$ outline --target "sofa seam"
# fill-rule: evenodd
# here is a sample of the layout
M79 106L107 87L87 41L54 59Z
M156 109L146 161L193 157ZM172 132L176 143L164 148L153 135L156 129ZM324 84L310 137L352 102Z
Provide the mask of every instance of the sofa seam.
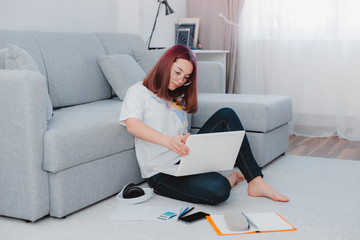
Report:
M107 49L106 49L104 44L100 37L99 38L99 33L94 33L94 34L98 40L102 47L105 53L105 55L108 55L108 53Z
M56 171L56 172L52 170L48 170L44 169L44 167L43 166L43 170L49 173L56 174L62 171L70 169L76 167L93 162L100 160L104 158L105 158L128 151L135 150L135 147L134 147L124 150L121 151L116 153L111 154L98 158L88 161L74 165L70 167L63 168L59 170Z
M39 43L35 36L33 31L30 31L29 33L32 37L38 48L40 52L42 60L44 65L46 77L47 87L47 89L50 96L50 91L48 75L48 71L46 62L44 56L42 48L41 48Z

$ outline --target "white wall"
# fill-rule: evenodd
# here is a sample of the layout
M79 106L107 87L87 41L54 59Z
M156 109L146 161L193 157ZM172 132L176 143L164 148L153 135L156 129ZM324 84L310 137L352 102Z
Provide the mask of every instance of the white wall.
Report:
M157 0L0 0L0 29L66 32L118 32L135 33L139 34L145 41L149 38L154 21L158 5ZM161 10L153 37L151 46L160 46L167 47L174 44L174 25L179 19L187 16L186 5L186 0L168 0L169 5L175 10L175 14L165 16L165 7Z
M117 5L118 12L118 16L117 20L118 24L118 28L117 30L118 32L131 33L135 33L140 34L140 1L138 0L118 0L118 7Z
M67 32L90 32L117 31L117 0L0 0L0 29L23 30L48 31L53 31L58 32L62 31Z

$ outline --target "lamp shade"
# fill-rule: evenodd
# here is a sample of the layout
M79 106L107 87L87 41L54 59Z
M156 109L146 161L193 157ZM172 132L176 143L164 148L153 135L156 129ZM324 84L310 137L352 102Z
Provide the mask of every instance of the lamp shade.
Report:
M165 15L169 15L175 12L169 5L167 1L166 0L163 2L165 6Z
M164 4L165 6L165 15L169 15L175 12L169 5L167 1L168 0L159 0L157 1L161 4Z

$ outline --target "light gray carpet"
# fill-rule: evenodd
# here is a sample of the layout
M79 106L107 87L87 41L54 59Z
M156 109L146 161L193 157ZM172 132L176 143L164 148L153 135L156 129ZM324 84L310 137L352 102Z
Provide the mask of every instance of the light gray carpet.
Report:
M287 155L276 160L264 168L265 180L281 192L289 196L291 202L285 203L275 202L265 198L256 198L247 196L247 185L244 181L233 189L230 198L224 203L217 206L210 206L190 204L161 197L156 195L141 205L158 206L182 206L193 205L196 210L203 211L213 214L221 214L230 209L234 209L249 212L263 212L274 211L280 214L298 229L297 231L274 233L266 233L235 236L217 236L214 231L206 220L189 225L178 222L171 223L143 222L133 221L129 222L110 220L110 217L119 204L114 197L105 200L71 215L64 219L56 219L47 217L34 223L26 223L21 220L0 217L0 238L8 240L13 239L32 239L36 240L49 239L154 239L211 239L274 239L278 240L285 239L305 240L309 239L324 240L344 239L349 240L360 238L360 176L360 161L339 160L319 158L302 157Z

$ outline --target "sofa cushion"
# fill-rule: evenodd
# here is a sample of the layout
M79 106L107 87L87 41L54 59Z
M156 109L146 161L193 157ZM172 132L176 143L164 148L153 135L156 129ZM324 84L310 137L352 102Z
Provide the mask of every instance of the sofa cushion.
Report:
M125 54L132 55L132 49L146 49L146 46L143 40L140 35L136 34L128 33L97 33L96 35L102 44L105 50L106 54L106 55Z
M96 34L88 33L66 33L44 32L34 32L33 35L41 49L46 67L49 86L49 91L53 105L55 108L80 104L111 98L111 91L110 86L106 80L97 62L97 55L105 55L105 51Z
M34 39L32 35L32 32L22 31L4 30L0 30L0 49L4 48L6 49L9 43L17 46L27 51L34 60L40 70L41 74L45 76L45 77L47 81L47 76L45 67L41 51L37 43Z
M155 50L138 49L134 49L133 51L133 55L136 61L141 67L145 72L145 73L149 73L163 54L165 53L167 49Z
M144 72L141 68L136 62L132 56L125 54L118 54L120 55L100 56L98 58L99 64L103 72L111 86L121 101L123 101L128 88L137 82L142 81L146 76Z
M125 127L119 124L118 118L122 103L116 97L111 99L71 107L63 108L54 111L53 119L49 122L48 129L45 134L44 143L44 158L43 169L54 173L69 168L130 149L134 148L134 137L128 133Z
M5 69L5 57L6 49L0 49L0 69Z
M12 44L9 44L6 50L5 57L5 68L8 70L26 70L40 73L40 71L37 65L33 59L26 50ZM53 113L53 109L51 101L47 90L46 95L46 106L47 120L51 120Z
M219 62L202 61L198 61L200 62L197 62L197 88L198 92L207 93L225 93L226 84L225 73L225 68L223 64Z
M6 69L11 70L25 70L32 71L40 73L40 71L37 65L33 59L26 50L23 49L15 45L11 44L7 45L5 61Z
M192 115L192 128L199 128L206 122L209 117L219 109L223 107L228 107L233 108L241 120L246 131L266 133L287 123L292 120L292 103L291 98L287 96L271 95L257 95L235 94L202 93L198 93L198 112Z

